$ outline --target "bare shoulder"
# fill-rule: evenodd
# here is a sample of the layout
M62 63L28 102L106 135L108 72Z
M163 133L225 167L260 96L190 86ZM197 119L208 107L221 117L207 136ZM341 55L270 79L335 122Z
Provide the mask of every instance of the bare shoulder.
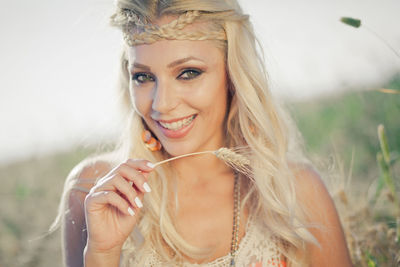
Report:
M311 266L352 266L344 234L336 208L332 199L321 177L318 173L312 166L302 165L290 165L295 177L296 192L299 203L303 208L307 219L307 223L311 225L310 231L319 242L319 246L315 245L309 245L310 258L312 263Z
M108 173L114 166L115 164L112 159L112 154L102 154L100 155L93 156L85 159L76 165L71 171L67 179L67 183L71 184L72 188L80 190L87 193L94 184L97 179L102 177Z
M111 155L105 154L87 158L75 166L71 171L65 183L64 188L60 213L63 219L61 224L62 234L63 260L65 266L83 266L83 252L86 242L87 237L84 207L84 201L87 194L97 179L106 175L114 166Z
M111 170L114 165L110 159L110 155L104 154L86 158L74 167L69 174L64 185L63 200L65 211L68 211L68 217L74 217L74 220L79 221L79 218L83 216L84 202L86 195L95 184L96 180L106 175Z
M310 165L298 164L291 164L291 168L295 178L296 191L298 199L302 202L307 206L311 203L313 205L315 210L314 204L319 203L322 205L326 205L330 206L332 200L328 191L321 177L317 171Z
M112 159L113 155L108 153L107 154L103 154L89 157L85 159L78 164L72 169L71 173L73 177L87 178L91 178L100 176L104 174L106 172L110 171L114 164Z
M297 199L302 206L307 216L310 223L322 224L322 227L326 227L333 220L339 217L338 216L334 203L320 175L312 166L308 165L292 164L291 168L295 177L295 183Z
M102 155L98 155L86 158L75 166L71 171L68 176L65 183L63 197L66 205L65 208L71 212L76 212L76 214L83 213L81 212L77 212L79 210L83 210L84 200L87 194L94 185L96 180L104 176L112 169L114 165L110 159L110 155L104 154Z

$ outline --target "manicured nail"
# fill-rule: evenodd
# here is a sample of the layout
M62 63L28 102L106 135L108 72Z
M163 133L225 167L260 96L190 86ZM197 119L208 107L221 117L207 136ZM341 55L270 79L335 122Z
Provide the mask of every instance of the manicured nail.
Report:
M135 214L135 212L133 211L131 207L128 208L128 213L132 216L136 215Z
M156 165L150 162L147 162L146 165L151 168L153 169L155 166Z
M134 201L135 201L136 205L140 208L144 207L143 206L143 205L141 201L137 196Z
M146 181L143 185L144 190L147 192L151 192L151 189L147 183Z

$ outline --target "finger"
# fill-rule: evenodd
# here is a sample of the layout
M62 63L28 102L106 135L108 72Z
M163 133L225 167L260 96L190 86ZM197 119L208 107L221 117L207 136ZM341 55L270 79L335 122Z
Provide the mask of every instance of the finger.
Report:
M124 195L126 199L130 202L132 206L136 206L138 208L142 208L143 206L142 202L138 195L138 193L131 185L128 181L121 176L115 178L115 186L118 191Z
M120 165L119 171L118 171L120 175L128 180L138 188L142 193L150 192L151 190L147 182L147 178L138 170L133 167L127 163L124 163Z
M135 159L129 159L125 162L129 165L134 168L146 173L151 172L154 168L154 164L147 160Z
M122 213L126 215L133 216L135 215L135 212L126 200L115 192L113 191L98 191L100 192L95 192L88 197L86 198L85 205L86 203L88 208L90 211L90 207L96 204L108 204L116 208Z
M142 208L143 206L141 199L138 197L142 194L139 189L135 189L127 180L118 173L115 173L107 179L101 183L92 188L91 192L112 191L117 192L123 196L133 207Z

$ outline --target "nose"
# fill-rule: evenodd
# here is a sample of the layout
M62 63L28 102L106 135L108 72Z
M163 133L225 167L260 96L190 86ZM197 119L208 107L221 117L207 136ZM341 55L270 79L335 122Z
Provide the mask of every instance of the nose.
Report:
M153 92L153 98L152 107L153 111L155 111L161 113L167 113L172 110L177 106L178 98L175 91L172 86L171 86L165 81L157 80Z

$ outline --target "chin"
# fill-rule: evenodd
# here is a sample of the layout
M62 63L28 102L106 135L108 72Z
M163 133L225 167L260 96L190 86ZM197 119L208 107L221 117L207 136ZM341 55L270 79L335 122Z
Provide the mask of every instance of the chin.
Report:
M194 147L186 145L180 144L169 144L165 146L163 146L163 147L166 152L171 156L173 157L182 155L195 152L199 152Z

